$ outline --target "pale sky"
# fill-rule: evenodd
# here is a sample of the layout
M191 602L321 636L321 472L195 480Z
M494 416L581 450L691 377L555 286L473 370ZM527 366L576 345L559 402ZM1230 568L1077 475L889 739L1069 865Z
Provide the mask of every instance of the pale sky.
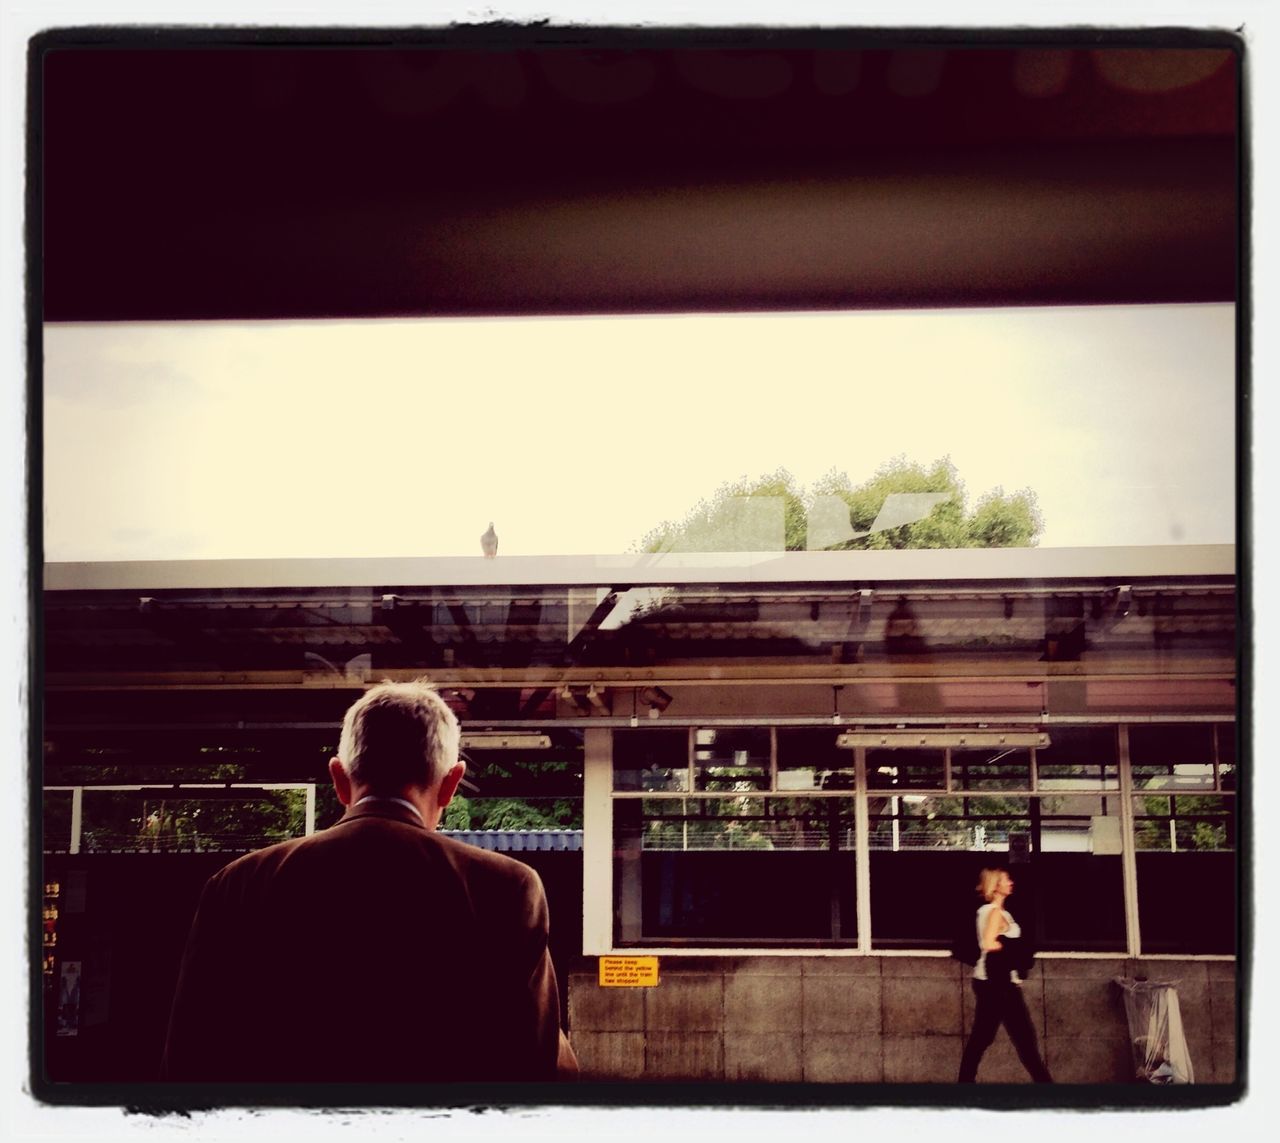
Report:
M973 501L990 488L1035 490L1046 525L1040 546L1234 542L1235 313L1230 304L801 314L165 324L51 325L45 330L45 552L48 560L479 555L479 535L494 520L502 554L619 554L664 519L677 518L724 481L787 467L803 485L835 466L859 483L897 454L926 464L950 455Z

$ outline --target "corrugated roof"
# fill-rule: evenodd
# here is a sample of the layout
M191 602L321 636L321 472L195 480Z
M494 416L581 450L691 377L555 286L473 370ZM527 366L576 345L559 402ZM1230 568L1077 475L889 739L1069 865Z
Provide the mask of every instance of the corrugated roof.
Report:
M583 830L441 830L437 831L442 835L484 849L500 852L561 851L582 851Z

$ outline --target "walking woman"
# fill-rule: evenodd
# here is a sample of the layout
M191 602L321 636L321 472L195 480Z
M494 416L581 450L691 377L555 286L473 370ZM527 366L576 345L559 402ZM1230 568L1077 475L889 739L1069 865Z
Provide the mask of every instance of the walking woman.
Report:
M973 1027L963 1053L958 1083L975 1083L979 1061L994 1039L1000 1026L1004 1025L1023 1065L1036 1082L1048 1083L1053 1081L1039 1053L1034 1030L1022 993L1022 983L1028 969L1030 957L1020 952L1021 928L1004 906L1014 889L1014 883L1006 868L983 868L976 889L986 903L977 909L976 930L980 953L973 972L972 987L977 1002Z

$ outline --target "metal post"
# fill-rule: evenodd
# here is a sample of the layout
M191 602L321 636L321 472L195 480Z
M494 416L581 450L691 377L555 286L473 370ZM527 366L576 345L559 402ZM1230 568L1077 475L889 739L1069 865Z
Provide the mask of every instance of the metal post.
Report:
M612 730L592 728L584 731L584 766L583 913L583 955L599 955L609 952L613 941L613 892L614 858L612 787Z
M1136 848L1133 798L1134 794L1131 770L1128 727L1122 723L1118 728L1118 741L1121 812L1122 854L1122 869L1127 941L1127 956L1136 958L1141 955L1141 948L1136 867Z
M83 787L76 786L72 791L71 832L69 847L69 854L79 854L81 846L82 824L82 805Z
M858 952L865 955L871 953L871 884L869 866L869 810L866 771L866 747L855 747L855 831L856 843L855 852Z

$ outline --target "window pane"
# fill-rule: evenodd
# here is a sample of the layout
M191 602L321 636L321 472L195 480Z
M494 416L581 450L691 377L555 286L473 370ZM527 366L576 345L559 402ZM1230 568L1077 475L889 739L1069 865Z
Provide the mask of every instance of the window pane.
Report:
M1231 953L1235 951L1236 904L1235 797L1218 795L1143 796L1134 798L1136 859L1140 929L1143 949L1148 952L1178 952L1190 954Z
M1121 951L1125 946L1122 867L1118 851L1119 801L1113 796L1071 794L1039 799L1006 797L933 798L910 795L871 798L871 841L872 943L875 948L946 947L955 931L958 911L977 909L973 887L982 866L1007 867L1017 886L1009 909L1040 948L1082 951Z
M1006 866L1014 878L1015 890L1008 903L1008 909L1037 948L1048 951L1121 951L1126 947L1121 859L1117 856L1097 856L1086 853L1035 853L1016 861L1011 853L986 855L960 850L934 849L904 849L896 852L880 849L870 853L872 948L947 948L958 928L973 918L980 900L974 890L979 871L986 866Z
M1116 796L1055 795L1040 797L1032 806L1038 806L1038 819L1033 817L1033 850L1042 853L1090 853L1118 855L1121 847L1120 798Z
M688 789L688 731L663 729L659 730L617 730L613 736L614 790L683 791Z
M856 942L853 802L845 799L690 798L686 799L620 799L613 802L615 838L615 938L619 945L680 943L765 945L790 942L845 944Z
M1136 766L1163 766L1175 763L1205 764L1213 761L1212 725L1208 724L1182 723L1173 724L1134 725L1129 728L1130 760Z
M1143 795L1135 798L1135 848L1139 851L1229 851L1235 848L1234 798L1214 795L1195 796L1191 795L1161 796Z
M1119 789L1116 734L1114 728L1074 727L1054 727L1050 733L1050 745L1036 749L1038 788L1042 790L1090 789Z
M951 772L953 789L962 790L997 789L1031 789L1030 751L1025 749L990 748L986 749L953 749L951 756Z
M43 830L42 849L46 852L65 852L69 850L71 839L72 805L72 791L44 791L43 796Z
M870 832L869 841L871 849L948 849L968 851L1009 851L1011 835L1015 849L1030 835L1029 802L1027 798L984 798L934 797L919 795L892 795L869 797Z
M159 791L97 791L87 788L83 794L81 847L83 852L246 852L305 833L305 794L303 790L251 791L229 791L184 798L179 790L172 794Z
M1134 789L1195 790L1212 790L1214 786L1213 765L1209 763L1170 763L1162 765L1134 765L1133 770Z
M694 731L695 788L700 790L731 791L768 790L770 781L770 731L766 728L717 729L703 728Z
M874 748L866 750L867 784L870 789L945 789L945 751L941 749L921 749L917 748L883 749Z
M836 746L838 733L835 729L817 728L783 729L777 730L778 774L778 790L853 789L855 784L854 751Z

